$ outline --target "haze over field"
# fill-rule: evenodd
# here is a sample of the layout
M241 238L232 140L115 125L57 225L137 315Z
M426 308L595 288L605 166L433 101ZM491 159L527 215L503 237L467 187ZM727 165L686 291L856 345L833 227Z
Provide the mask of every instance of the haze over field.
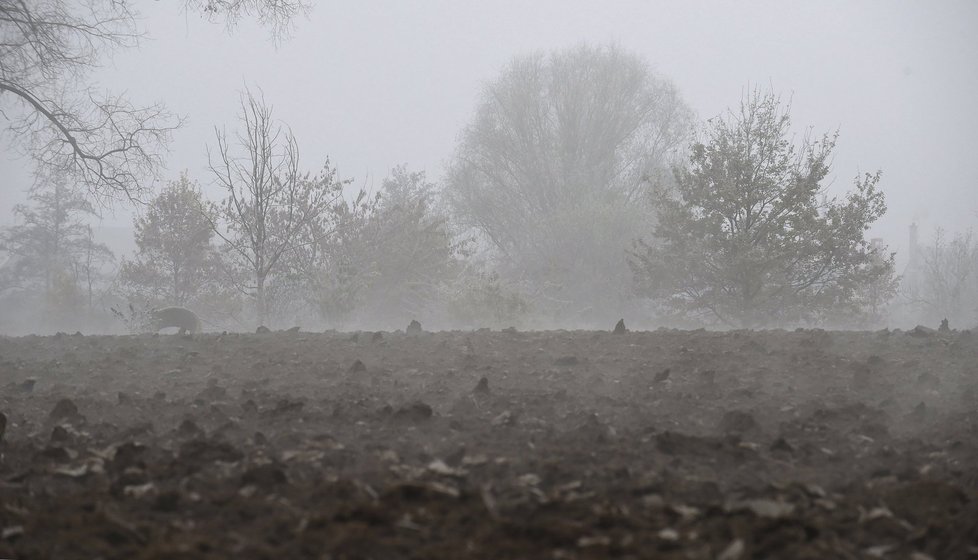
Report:
M592 2L575 0L532 2L364 2L316 5L307 20L298 19L293 37L275 49L267 40L268 31L246 20L229 37L194 13L185 13L164 2L141 3L142 24L149 37L138 50L120 52L98 76L100 85L142 101L164 100L173 111L189 117L187 125L175 134L165 176L175 178L183 169L201 177L206 166L205 145L213 138L213 127L234 121L237 92L245 85L261 87L283 121L289 123L303 143L303 158L311 166L328 153L343 175L376 186L391 168L404 162L438 179L460 130L471 116L481 89L515 54L564 48L581 42L612 43L646 58L659 73L675 82L683 97L702 119L715 116L737 101L747 84L770 85L793 98L792 114L798 131L809 124L817 131L841 130L834 168L835 190L844 191L857 172L883 169L889 211L872 230L905 258L908 225L916 220L928 236L938 224L955 231L972 226L978 206L978 168L968 163L978 151L978 38L973 31L978 19L978 6L969 1L947 2ZM0 155L0 223L11 223L10 209L30 183L28 165L5 146ZM129 226L129 212L122 208L105 220Z
M892 558L966 560L978 557L978 214L978 2L968 1L462 1L168 0L0 0L0 505L0 558L105 559L159 558L610 559Z

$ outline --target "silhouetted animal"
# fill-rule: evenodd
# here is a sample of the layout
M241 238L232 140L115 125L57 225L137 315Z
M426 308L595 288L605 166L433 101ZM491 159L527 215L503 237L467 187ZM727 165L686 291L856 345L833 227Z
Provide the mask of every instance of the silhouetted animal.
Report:
M178 328L180 334L188 333L195 333L200 331L201 325L200 321L195 313L187 309L179 307L166 307L168 308L156 309L150 312L150 318L152 329L155 331L170 327L174 327Z

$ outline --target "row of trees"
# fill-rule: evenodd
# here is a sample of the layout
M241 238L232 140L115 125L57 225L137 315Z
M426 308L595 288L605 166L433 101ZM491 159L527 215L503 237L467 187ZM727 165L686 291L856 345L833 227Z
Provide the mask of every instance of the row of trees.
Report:
M498 325L533 316L543 325L606 324L620 316L682 324L744 326L814 324L834 321L865 325L877 320L897 289L893 255L866 240L866 230L887 210L877 173L856 178L852 190L840 198L826 195L835 134L793 140L789 106L772 92L751 91L735 109L698 127L673 85L651 71L642 59L613 47L583 47L516 58L484 91L472 122L464 130L441 185L431 184L424 174L397 167L375 193L352 189L325 157L317 173L306 172L299 160L298 141L260 95L243 92L237 130L218 129L209 158L209 180L224 196L209 202L189 176L181 177L152 199L136 223L137 255L122 262L112 292L145 305L187 305L213 322L268 323L318 319L334 326L369 321L399 325L412 316L434 318L443 324ZM5 233L4 244L18 268L31 262L14 229Z
M249 177L247 181L227 183L228 197L218 203L209 202L186 176L168 185L135 223L137 251L133 259L122 262L116 288L141 306L180 305L192 308L213 322L228 323L249 315L260 324L302 321L342 326L354 319L399 323L403 317L418 317L431 313L463 271L463 243L448 232L446 219L432 207L433 186L422 172L409 172L403 167L396 167L374 195L361 190L351 200L343 196L342 187L349 182L336 180L336 170L328 167L318 175L302 175L291 188L275 180L265 184Z
M830 320L865 324L874 320L896 289L893 255L867 241L866 230L887 211L877 173L856 178L852 191L841 197L829 197L825 185L836 137L833 133L794 142L788 106L773 92L749 91L738 107L698 128L672 84L652 73L641 59L613 48L580 47L559 53L518 58L487 88L472 124L464 130L444 188L453 216L487 245L502 277L528 296L536 309L558 324L579 321L602 324L635 308L637 298L648 302L647 312L672 322L749 326L823 323Z

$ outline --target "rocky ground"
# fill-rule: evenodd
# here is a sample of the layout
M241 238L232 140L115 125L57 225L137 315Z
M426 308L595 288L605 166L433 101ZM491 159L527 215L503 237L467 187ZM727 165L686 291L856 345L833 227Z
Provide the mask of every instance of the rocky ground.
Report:
M295 333L0 338L0 559L301 558L325 559L476 558L675 558L736 560L750 558L856 558L931 559L978 558L978 335L920 329L912 332L736 331L577 332Z

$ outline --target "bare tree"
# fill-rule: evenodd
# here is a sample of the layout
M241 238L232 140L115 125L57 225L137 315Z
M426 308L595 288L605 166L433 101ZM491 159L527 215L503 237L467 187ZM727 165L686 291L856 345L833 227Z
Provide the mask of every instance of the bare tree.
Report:
M80 258L75 265L75 276L82 285L90 311L95 309L95 299L97 288L101 285L106 289L108 284L107 280L109 276L105 266L114 260L114 254L106 245L95 241L93 230L90 224L87 224L87 235L82 242Z
M974 324L978 311L978 250L972 232L959 233L948 239L946 232L938 227L933 244L923 249L916 267L904 279L902 294L910 303L918 308L919 320L932 323L945 318L956 324Z
M272 109L261 95L257 97L247 90L241 94L241 129L232 141L224 130L216 129L217 154L208 153L210 169L217 183L228 195L218 209L223 225L212 219L212 228L225 243L227 249L248 272L248 278L237 282L242 291L255 298L259 324L267 319L266 290L270 276L281 268L285 257L302 245L319 242L333 231L329 218L334 204L341 198L344 181L336 180L336 173L327 160L322 172L316 175L300 174L298 144L291 131L273 120Z
M259 23L269 29L272 39L277 42L288 37L292 31L297 17L308 15L312 5L301 0L186 0L185 5L189 11L201 12L211 20L223 20L229 32L243 17L255 17Z
M67 171L97 199L137 199L145 193L145 179L156 175L162 164L162 155L171 133L182 122L160 103L138 106L121 95L104 92L86 83L89 72L100 65L107 54L117 50L137 47L141 34L130 2L115 0L0 0L0 112L9 122L8 129L42 169ZM300 0L187 0L186 8L200 10L212 17L224 17L230 27L244 15L254 15L272 28L274 36L281 37L292 17L309 9Z
M600 306L615 304L613 295L631 292L626 252L632 240L642 235L648 222L640 208L651 177L661 177L691 131L692 113L682 101L676 88L667 80L653 73L644 59L612 47L579 47L557 52L518 57L486 88L472 123L464 130L446 182L446 195L461 225L481 232L500 256L501 269L509 280L522 276L528 293L534 291L541 307L568 308L576 314L604 298Z

